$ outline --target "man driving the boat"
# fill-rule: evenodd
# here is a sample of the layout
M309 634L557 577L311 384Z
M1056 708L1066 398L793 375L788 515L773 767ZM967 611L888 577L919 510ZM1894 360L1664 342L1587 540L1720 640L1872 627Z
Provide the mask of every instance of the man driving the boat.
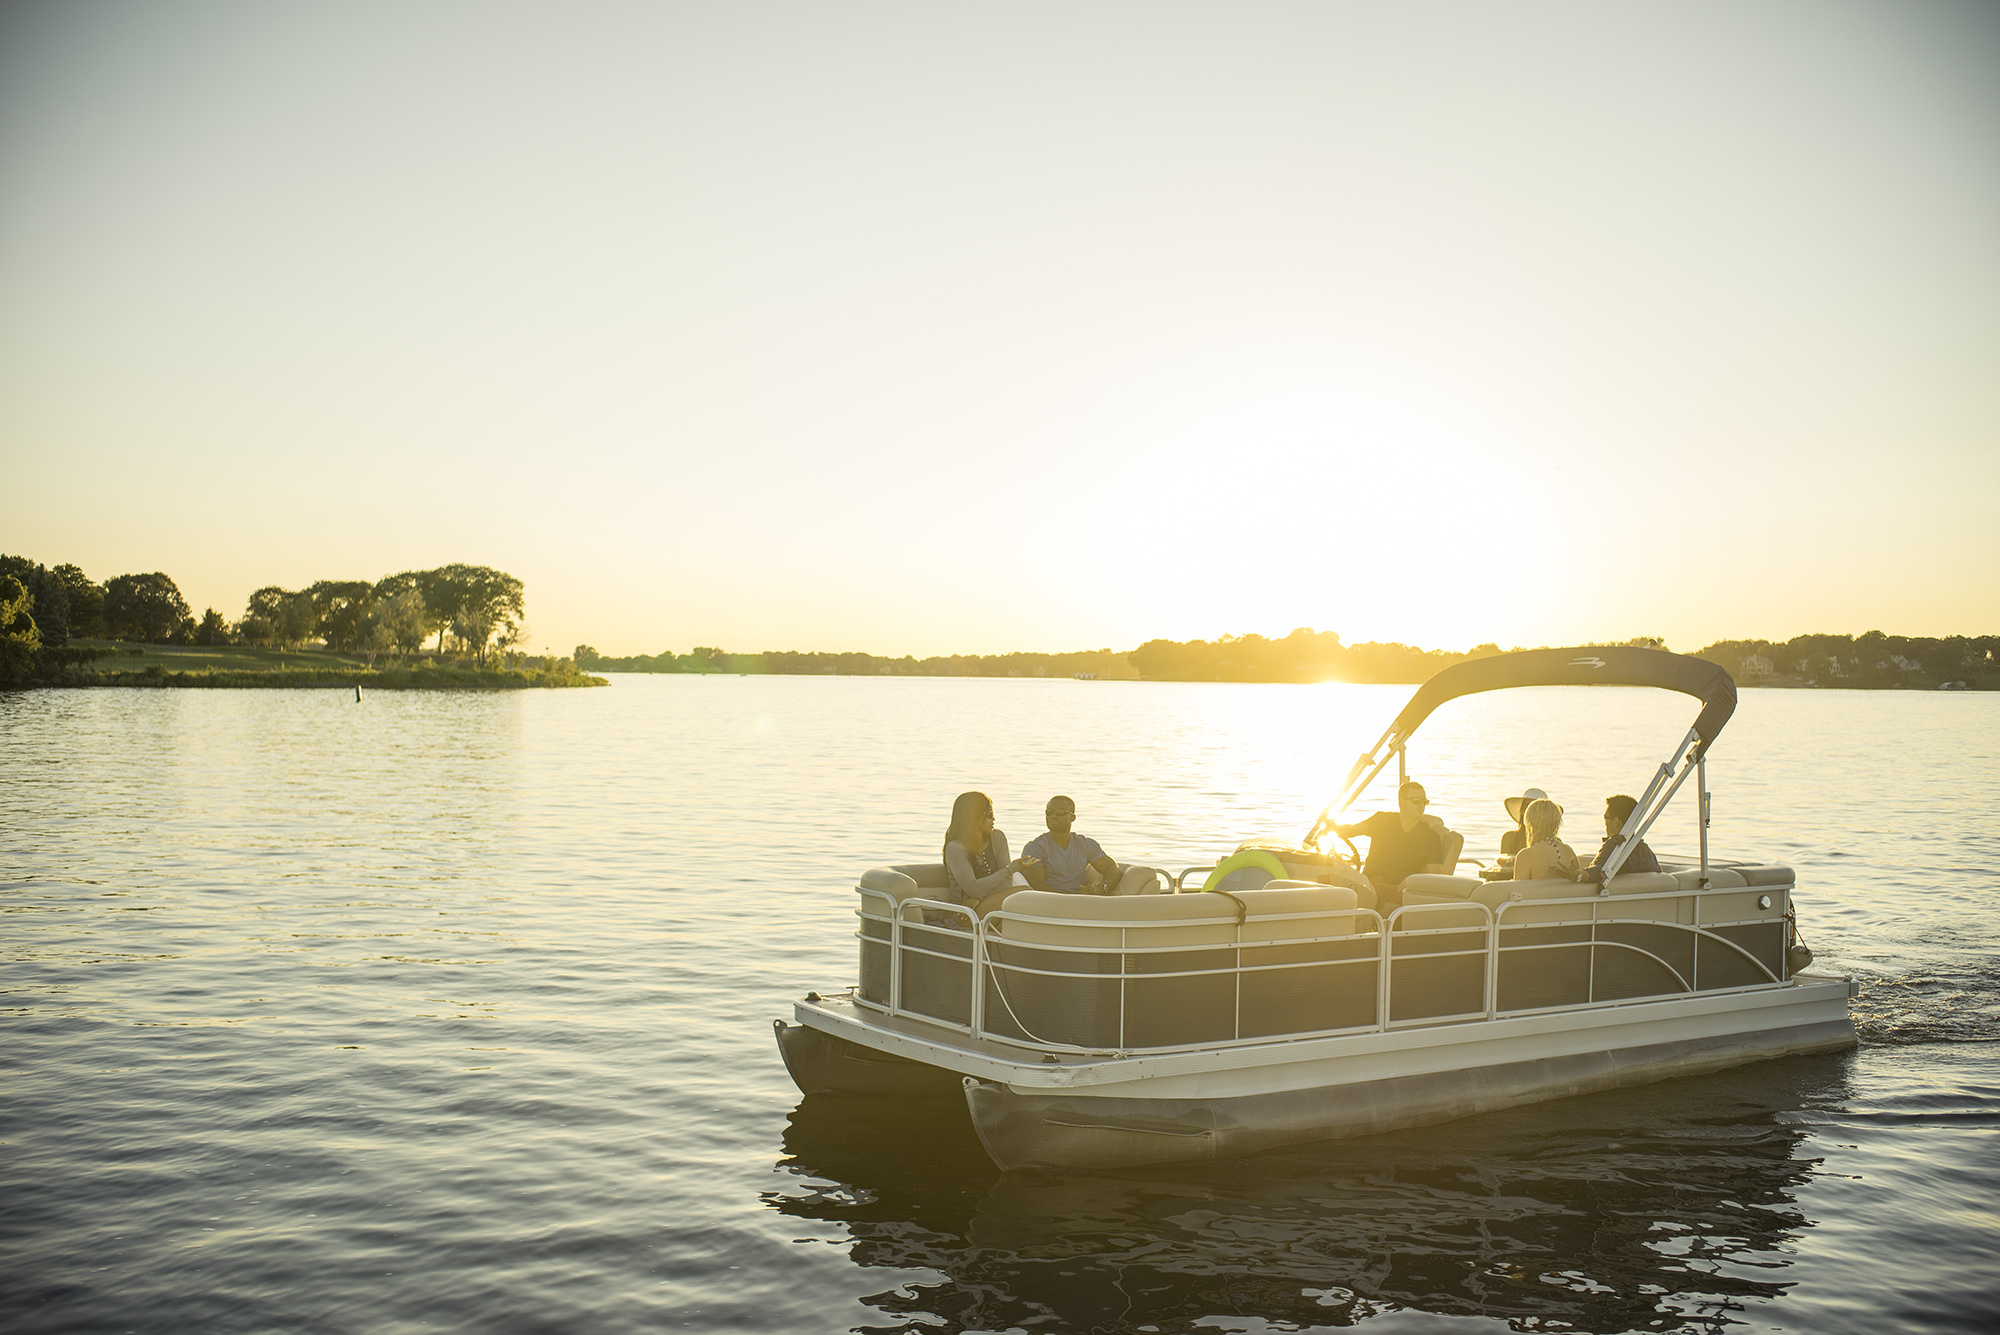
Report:
M1067 893L1089 893L1085 885L1089 869L1097 869L1107 890L1118 883L1118 866L1094 839L1072 831L1077 809L1071 798L1059 795L1050 799L1045 809L1047 832L1030 841L1024 849L1020 872L1035 889Z
M1397 904L1404 879L1418 872L1443 872L1443 842L1436 826L1426 818L1427 794L1419 782L1407 781L1398 790L1398 812L1379 811L1360 823L1332 827L1341 837L1351 839L1360 834L1369 837L1370 845L1362 870L1377 892L1382 912Z

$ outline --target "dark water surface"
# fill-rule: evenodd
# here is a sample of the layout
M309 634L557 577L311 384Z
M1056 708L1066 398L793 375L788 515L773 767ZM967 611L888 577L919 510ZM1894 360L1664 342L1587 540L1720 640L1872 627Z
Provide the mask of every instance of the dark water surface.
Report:
M994 1171L959 1113L797 1096L777 1058L769 1026L800 993L853 982L852 881L865 866L933 856L955 792L985 788L1018 850L1052 792L1076 796L1082 828L1124 859L1193 866L1255 834L1300 831L1410 688L1156 685L1027 681L622 677L604 691L473 695L111 690L0 695L0 907L5 909L0 1321L10 1332L1103 1331L1785 1331L1992 1330L2000 1309L2000 963L2000 695L1748 691L1711 764L1717 854L1791 862L1815 966L1860 977L1860 1049L1519 1109L1436 1127L1213 1164L1094 1175ZM1604 794L1638 790L1693 716L1693 703L1651 691L1553 689L1460 701L1419 733L1411 767L1475 855L1491 854L1505 793L1538 783L1570 808L1572 842L1587 848ZM1691 851L1692 806L1683 800L1651 842Z

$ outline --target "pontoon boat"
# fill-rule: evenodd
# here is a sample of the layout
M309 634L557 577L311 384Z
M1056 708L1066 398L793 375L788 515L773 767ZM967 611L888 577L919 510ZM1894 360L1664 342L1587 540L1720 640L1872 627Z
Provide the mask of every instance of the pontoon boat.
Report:
M1468 661L1431 677L1355 766L1313 832L1358 799L1393 760L1401 780L1408 740L1437 706L1462 695L1521 686L1606 684L1662 687L1699 698L1702 710L1623 826L1599 884L1416 874L1404 883L1400 906L1379 911L1353 856L1269 843L1173 876L1135 867L1106 895L1020 891L984 919L944 899L941 863L874 868L858 882L859 984L839 995L808 994L776 1028L787 1069L805 1093L961 1100L999 1166L1108 1167L1238 1155L1278 1146L1422 1125L1540 1100L1700 1073L1771 1057L1853 1047L1849 979L1799 972L1810 957L1794 944L1791 868L1709 856L1706 755L1736 705L1735 682L1717 665L1648 648L1525 651ZM1700 852L1650 873L1621 873L1628 854L1692 777Z

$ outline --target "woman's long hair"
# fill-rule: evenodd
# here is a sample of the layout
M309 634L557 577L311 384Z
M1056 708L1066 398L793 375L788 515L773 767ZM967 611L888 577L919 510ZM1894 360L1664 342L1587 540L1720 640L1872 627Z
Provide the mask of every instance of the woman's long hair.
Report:
M1528 804L1524 811L1524 823L1531 843L1557 835L1561 826L1563 814L1561 807L1553 801L1546 799L1536 799Z
M951 818L945 837L945 845L955 841L962 843L969 855L984 852L984 845L974 848L971 838L975 821L982 816L992 816L993 808L990 799L982 792L971 791L960 794L954 801Z

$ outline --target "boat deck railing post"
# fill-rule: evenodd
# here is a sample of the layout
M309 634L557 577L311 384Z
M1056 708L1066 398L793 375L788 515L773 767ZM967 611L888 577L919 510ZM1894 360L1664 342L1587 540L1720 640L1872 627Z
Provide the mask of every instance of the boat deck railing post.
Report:
M1483 991L1486 1019L1494 1018L1497 1007L1497 979L1500 955L1501 916L1504 911L1504 904L1500 911L1493 912L1487 925L1488 948Z
M903 942L902 938L903 906L892 899L890 913L890 971L888 995L888 1010L892 1018L901 1015L901 981L903 961Z
M1391 981L1393 966L1393 953L1391 946L1393 923L1400 908L1392 911L1390 917L1386 919L1375 913L1377 940L1377 992L1375 1026L1377 1032L1386 1032L1392 1002Z
M984 1015L988 973L987 940L984 922L975 918L973 929L971 981L972 992L969 1003L969 1033L974 1042L984 1038Z
M1127 1032L1126 1017L1128 986L1128 970L1126 948L1129 944L1129 926L1121 924L1119 930L1120 943L1118 999L1118 1049L1123 1052L1127 1046Z

